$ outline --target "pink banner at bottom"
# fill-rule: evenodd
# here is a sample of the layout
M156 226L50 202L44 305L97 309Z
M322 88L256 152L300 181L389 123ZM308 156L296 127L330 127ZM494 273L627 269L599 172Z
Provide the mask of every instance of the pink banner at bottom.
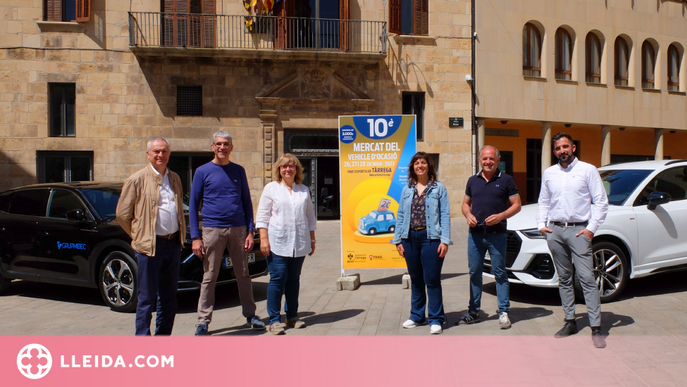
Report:
M636 359L643 345L670 347L658 337L609 337L607 349L595 349L588 334L558 340L551 337L515 336L441 336L420 337L383 336L379 337L150 337L60 337L50 336L28 337L0 337L0 373L3 386L141 386L149 384L159 386L185 386L216 383L221 385L282 386L341 386L490 385L557 386L596 384L603 385L626 385L631 382L646 383L633 369L632 358ZM687 369L684 355L681 370Z

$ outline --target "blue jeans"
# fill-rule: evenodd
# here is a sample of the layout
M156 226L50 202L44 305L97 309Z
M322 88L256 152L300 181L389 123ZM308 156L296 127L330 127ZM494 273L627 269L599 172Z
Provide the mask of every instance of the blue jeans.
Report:
M470 281L470 291L469 312L476 313L480 310L483 280L482 277L484 262L486 251L490 254L492 270L495 277L498 307L498 313L509 312L510 308L509 293L509 285L505 263L507 239L507 233L469 233L468 240L468 257Z
M305 257L285 257L277 255L272 252L267 257L267 262L270 275L270 279L267 289L267 311L269 315L269 324L280 322L281 301L283 296L285 296L284 311L288 320L297 317L300 276Z
M179 275L181 247L179 239L172 239L156 238L156 254L153 258L136 252L136 257L138 264L138 300L135 323L137 336L150 335L150 327L152 316L153 305L156 304L156 326L155 335L171 335L177 309L177 294Z
M425 322L425 310L427 306L429 324L443 324L445 320L441 282L441 271L444 261L437 252L441 240L427 240L427 230L409 230L408 239L403 239L401 243L405 251L404 255L411 281L411 312L410 319L418 323Z

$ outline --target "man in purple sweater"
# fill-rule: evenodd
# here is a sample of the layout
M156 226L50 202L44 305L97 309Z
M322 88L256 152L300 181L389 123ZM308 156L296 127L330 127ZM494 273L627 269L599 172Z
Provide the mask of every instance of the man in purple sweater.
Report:
M208 335L208 326L211 321L215 298L215 287L222 261L224 249L228 249L237 281L242 310L248 324L254 329L265 329L265 324L255 315L256 307L253 297L252 283L249 273L246 253L252 250L254 242L253 235L254 226L252 201L244 168L230 161L229 156L233 148L231 135L223 130L214 133L211 147L216 156L212 161L196 169L191 189L189 212L193 254L203 258L204 273L198 306L198 323L195 335L200 336ZM202 204L203 229L200 233L198 218L198 208Z

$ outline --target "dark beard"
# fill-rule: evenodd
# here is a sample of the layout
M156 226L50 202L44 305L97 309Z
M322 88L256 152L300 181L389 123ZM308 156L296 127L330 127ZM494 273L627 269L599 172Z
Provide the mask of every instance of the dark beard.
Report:
M571 154L562 154L558 157L560 162L560 163L565 164L569 163L572 161L573 155Z

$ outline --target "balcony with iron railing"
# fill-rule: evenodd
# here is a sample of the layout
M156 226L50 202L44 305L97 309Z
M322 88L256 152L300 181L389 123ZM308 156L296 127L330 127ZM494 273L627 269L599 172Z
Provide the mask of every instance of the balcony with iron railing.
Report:
M146 12L129 12L130 49L139 56L183 56L224 57L248 59L288 60L292 59L379 62L386 56L386 21L374 21L266 16L252 17L229 15Z

